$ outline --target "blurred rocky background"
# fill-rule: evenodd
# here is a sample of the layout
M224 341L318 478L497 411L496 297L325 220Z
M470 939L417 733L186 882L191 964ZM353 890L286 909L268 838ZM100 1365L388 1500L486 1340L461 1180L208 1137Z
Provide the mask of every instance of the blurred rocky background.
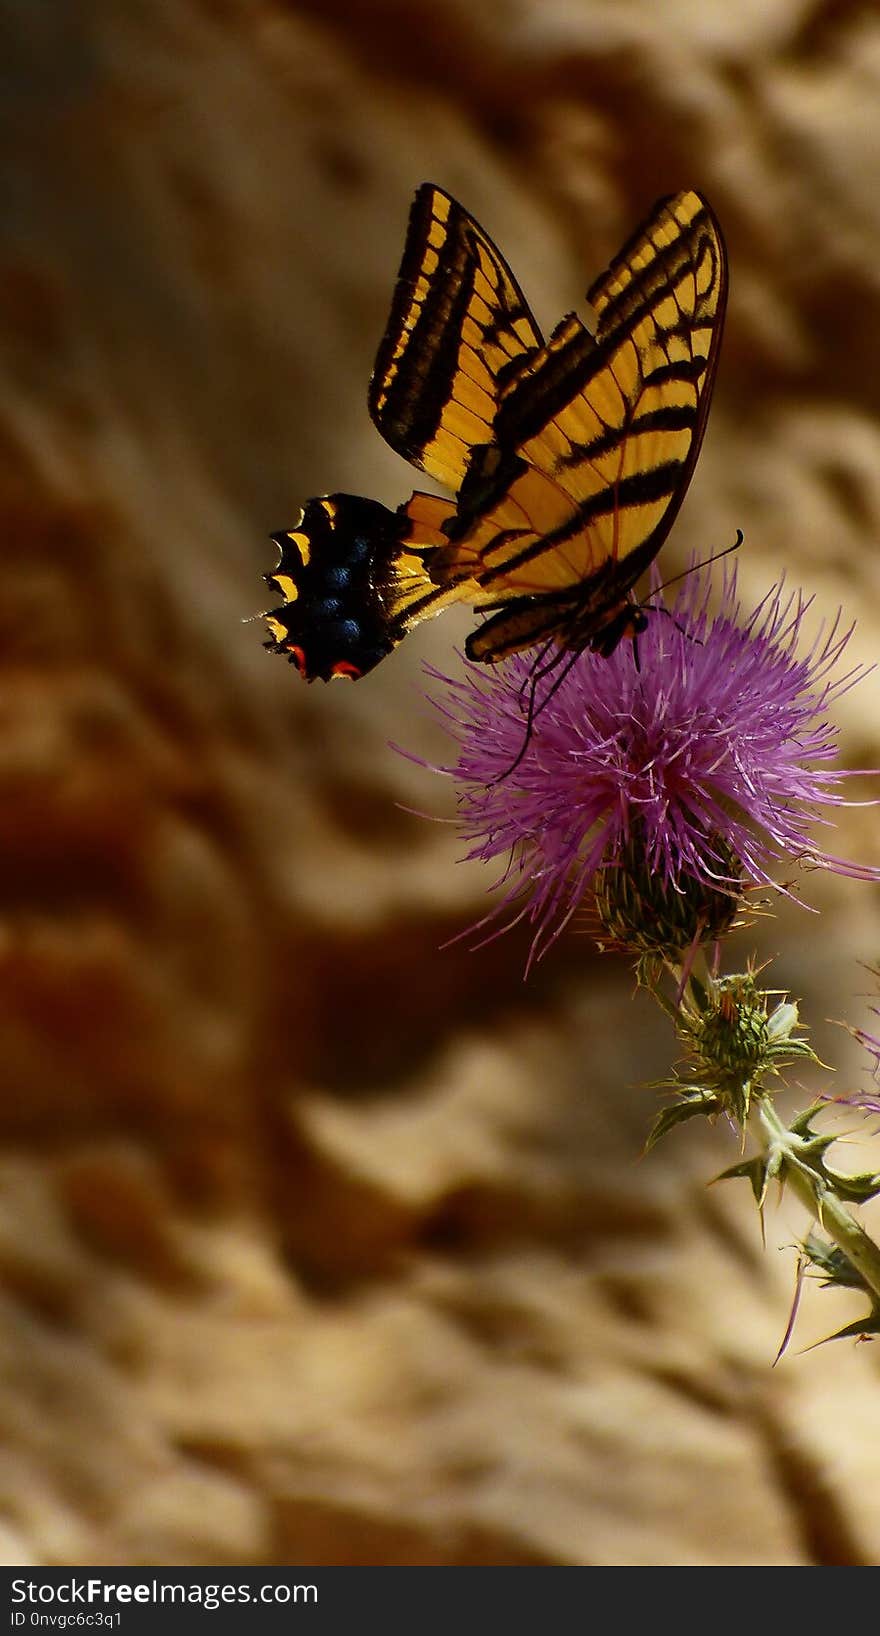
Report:
M741 583L751 600L784 569L826 615L859 616L854 656L873 661L880 627L880 17L858 0L487 0L128 0L0 2L0 510L0 882L0 1275L0 1552L8 1564L335 1564L860 1565L880 1559L880 1373L872 1345L801 1349L853 1317L840 1294L807 1293L793 1351L773 1370L794 1286L796 1207L769 1208L766 1252L744 1184L706 1185L739 1155L727 1131L686 1129L638 1162L672 1041L625 967L573 930L523 984L526 935L440 947L486 910L487 874L459 862L456 832L405 809L451 814L449 791L387 743L442 757L443 740L418 699L422 661L449 663L469 620L447 614L360 685L308 689L261 645L271 530L293 522L307 495L342 488L398 503L413 476L372 429L364 400L416 184L428 177L450 188L498 239L546 327L572 306L659 193L704 188L724 226L733 267L728 326L705 450L664 562L725 545L742 526ZM863 1074L856 1052L826 1018L864 1022L880 931L876 890L812 876L805 889L821 916L793 907L741 937L730 959L775 955L844 1091ZM839 707L850 765L879 764L880 681L874 676ZM876 815L862 809L833 838L837 850L880 860Z

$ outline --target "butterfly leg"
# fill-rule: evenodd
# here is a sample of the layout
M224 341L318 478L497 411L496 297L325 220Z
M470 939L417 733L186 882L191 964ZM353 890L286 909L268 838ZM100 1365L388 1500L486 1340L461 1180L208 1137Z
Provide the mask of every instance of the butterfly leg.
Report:
M543 664L536 664L531 673L529 685L529 699L524 738L519 752L509 767L491 783L495 784L502 781L511 775L523 761L532 738L536 719L550 702L580 657L583 650L577 649L568 652L564 649L558 649L552 658ZM536 705L537 691L540 683L558 667L558 672L546 693Z

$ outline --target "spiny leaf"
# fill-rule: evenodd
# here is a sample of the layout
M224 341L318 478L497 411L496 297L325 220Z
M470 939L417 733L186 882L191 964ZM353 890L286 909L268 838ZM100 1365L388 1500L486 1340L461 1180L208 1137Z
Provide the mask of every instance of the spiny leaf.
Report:
M785 1153L780 1147L774 1145L768 1151L765 1161L765 1170L766 1174L765 1185L765 1190L770 1181L781 1175L785 1162Z
M649 1152L663 1136L667 1135L674 1127L700 1114L708 1116L720 1111L720 1101L710 1093L701 1093L697 1096L675 1102L658 1113L645 1144L645 1152Z
M799 1151L803 1156L819 1160L838 1139L837 1135L831 1134L821 1134L810 1132L802 1140L803 1145Z
M863 1320L856 1320L815 1344L823 1345L833 1341L848 1338L852 1339L869 1338L880 1334L880 1311L874 1311Z
M814 1134L810 1129L810 1121L825 1109L825 1104L818 1100L797 1115L791 1122L789 1128L793 1133L803 1137L810 1137Z
M748 1160L744 1160L719 1174L714 1180L735 1179L744 1178L749 1179L756 1202L760 1208L764 1199L768 1180L767 1167L763 1157L759 1156Z
M804 1058L818 1063L820 1059L816 1055L812 1048L804 1039L788 1039L771 1042L770 1049L771 1055L782 1060L788 1060L796 1058Z
M863 1318L855 1320L815 1345L821 1345L833 1340L868 1338L880 1334L880 1308L873 1293L862 1275L841 1249L835 1245L810 1233L802 1246L802 1252L805 1258L824 1275L821 1280L823 1287L838 1287L856 1289L867 1294L871 1300L871 1311Z
M823 1167L823 1174L833 1191L840 1197L852 1203L864 1203L880 1194L880 1173L864 1173L853 1175L840 1175Z
M811 1264L824 1274L823 1287L835 1285L863 1290L867 1293L871 1293L868 1284L853 1263L839 1247L810 1233L802 1245L803 1253Z

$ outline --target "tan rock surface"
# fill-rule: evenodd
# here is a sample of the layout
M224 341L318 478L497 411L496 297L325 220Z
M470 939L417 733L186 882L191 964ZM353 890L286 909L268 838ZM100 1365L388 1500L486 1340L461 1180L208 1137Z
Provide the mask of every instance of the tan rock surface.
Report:
M716 407L669 561L746 532L740 572L750 597L785 566L824 611L858 615L857 656L877 655L880 522L880 21L856 4L606 4L203 0L29 9L6 1L0 19L6 79L0 225L0 491L5 537L0 604L0 1016L2 1023L0 1558L9 1563L578 1563L616 1565L849 1565L880 1559L880 1376L871 1346L823 1348L770 1369L791 1296L797 1211L771 1213L766 1254L744 1192L704 1187L736 1155L726 1134L689 1131L637 1163L670 1040L622 965L571 934L523 986L524 940L515 934L477 953L439 946L483 911L488 878L456 861L456 835L400 809L451 810L432 778L387 750L389 737L434 755L441 744L415 694L424 657L445 661L467 622L448 614L357 688L307 689L261 648L261 574L273 564L268 538L311 493L347 488L397 503L410 476L369 425L364 391L391 290L411 191L426 176L449 186L498 238L545 323L569 308L657 194L688 184L707 190L728 236L734 278ZM877 892L850 883L810 882L821 920L792 909L739 944L779 955L778 976L802 995L824 1057L857 1067L826 1017L865 1018L861 961L878 956ZM842 702L848 758L877 765L880 676ZM841 1297L810 1295L798 1336L806 1344L848 1318ZM878 861L876 817L860 811L839 846Z

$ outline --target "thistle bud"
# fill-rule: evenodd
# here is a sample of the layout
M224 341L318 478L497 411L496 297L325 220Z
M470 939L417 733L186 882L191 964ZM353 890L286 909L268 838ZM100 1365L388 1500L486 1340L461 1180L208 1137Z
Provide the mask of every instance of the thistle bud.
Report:
M718 883L681 871L675 879L664 873L646 853L643 833L640 827L633 832L615 862L597 873L595 903L602 945L672 959L693 944L718 940L731 929L739 909L741 878L731 850L717 835L707 842L707 851L719 876Z

